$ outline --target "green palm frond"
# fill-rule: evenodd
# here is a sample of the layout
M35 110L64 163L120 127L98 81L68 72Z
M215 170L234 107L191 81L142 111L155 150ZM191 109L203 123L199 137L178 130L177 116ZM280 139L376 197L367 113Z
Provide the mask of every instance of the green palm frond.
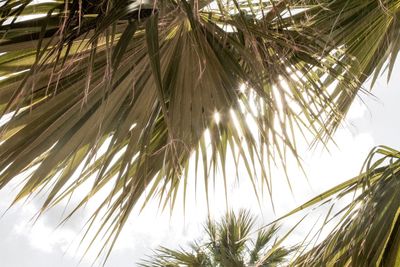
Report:
M193 252L188 252L184 250L174 250L162 247L162 248L156 250L156 256L154 256L150 259L143 262L144 263L139 263L139 266L148 267L177 267L181 266L200 267L213 267L211 260L207 257L210 257L202 249L202 248L197 245L193 245L192 248Z
M0 0L0 111L2 115L0 130L0 188L4 187L27 170L34 170L25 180L14 201L48 189L41 211L56 205L83 184L92 183L92 188L67 218L84 205L100 190L109 191L93 215L89 224L101 217L102 223L96 237L105 231L107 243L112 247L130 213L147 188L150 192L145 202L156 196L173 206L180 184L186 184L188 177L183 174L193 153L203 161L206 190L210 171L218 164L225 166L227 152L233 150L243 159L254 183L256 179L251 164L265 166L265 160L285 163L287 149L296 155L294 128L303 126L319 141L331 135L344 115L361 84L357 77L370 74L379 64L378 59L370 60L355 69L353 60L363 62L354 51L364 44L364 38L331 42L327 28L333 28L337 37L360 24L361 18L351 21L341 15L349 1L314 1L263 1L256 3L245 1L177 1L167 0L143 3L131 0L95 1L69 0L64 1ZM381 1L390 12L374 11L375 21L393 22L400 1ZM259 136L254 135L246 120L247 114L253 117ZM394 56L398 47L391 41L383 44ZM263 170L262 179L271 191L269 178ZM328 12L340 22L321 18ZM397 23L392 23L387 31L396 33ZM203 136L207 129L211 137L209 145ZM384 58L388 53L374 53L374 58ZM242 92L239 88L243 83L252 89ZM222 117L218 124L214 120L215 111ZM83 164L82 174L73 176ZM386 39L395 37L382 32ZM336 86L336 80L344 80Z
M352 74L357 73L358 79L362 84L372 75L372 87L379 75L387 70L389 80L400 48L400 1L396 0L357 0L353 1L343 0L322 0L317 2L325 8L317 6L288 19L288 24L293 24L309 23L308 28L320 34L325 41L326 45L325 49L332 51L342 50L342 52L338 51L341 63L346 66L350 66ZM344 79L336 88L332 95L335 98L339 108L343 113L346 113L353 99L351 96L356 96L356 92L346 91L346 82Z
M205 225L206 239L201 243L194 243L189 250L174 250L163 247L155 251L155 254L141 264L141 266L150 267L166 266L219 267L270 266L277 266L287 261L288 257L295 249L276 246L274 239L279 228L275 225L259 232L255 241L252 240L252 234L255 224L255 217L251 215L249 211L245 210L241 210L237 215L233 212L229 212L220 221L208 220Z
M312 34L321 37L317 42L323 42L324 51L328 51L340 59L340 63L335 66L336 70L344 76L338 79L333 77L324 77L324 82L330 84L334 82L336 86L332 90L330 95L334 101L340 114L346 114L355 98L359 95L359 87L348 87L348 81L353 79L352 75L356 75L356 80L362 84L371 76L371 89L380 74L387 73L389 81L400 49L400 26L399 22L400 6L400 0L356 0L352 1L346 0L323 0L321 1L300 1L306 4L306 10L285 19L287 26L301 27L313 32ZM327 119L333 123L332 128L336 128L339 121Z
M366 160L364 173L318 196L299 208L295 212L312 206L330 203L334 203L346 196L356 195L352 201L338 212L325 221L329 223L334 217L339 219L338 224L323 241L295 259L293 266L398 266L400 262L400 187L400 152L390 148L381 146L373 150Z
M260 254L266 247L271 241L274 235L276 235L278 229L279 228L274 225L269 228L258 231L256 241L254 242L254 246L250 252L250 258L249 262L250 264L254 264L259 260Z

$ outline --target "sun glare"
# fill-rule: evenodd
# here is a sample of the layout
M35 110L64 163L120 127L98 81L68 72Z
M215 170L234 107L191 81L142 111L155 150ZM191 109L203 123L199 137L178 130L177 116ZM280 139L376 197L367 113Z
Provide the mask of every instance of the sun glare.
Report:
M214 120L216 124L219 124L221 120L221 116L219 112L217 110L214 114Z

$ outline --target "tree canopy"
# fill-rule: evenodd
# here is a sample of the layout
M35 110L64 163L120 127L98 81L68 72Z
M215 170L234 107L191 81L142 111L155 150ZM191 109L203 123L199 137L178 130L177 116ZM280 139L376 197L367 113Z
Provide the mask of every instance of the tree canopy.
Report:
M366 92L361 86L368 77L375 79L386 67L390 76L399 48L399 0L314 0L250 1L162 0L141 2L129 0L98 1L74 0L56 1L0 0L0 189L23 176L23 185L15 197L15 202L45 189L47 197L42 206L41 213L68 197L83 184L90 182L91 188L68 217L90 200L100 190L108 190L107 195L91 218L91 223L99 217L103 221L97 232L105 232L107 244L112 247L131 211L148 188L147 200L156 197L173 206L179 186L185 186L188 178L185 172L192 154L203 163L207 195L210 173L217 165L226 166L226 153L235 153L245 162L253 183L262 180L268 191L271 177L263 170L260 178L255 177L252 166L284 165L288 153L297 157L295 129L299 128L323 142L330 138L359 92ZM255 123L257 135L252 132L246 119L248 114ZM208 145L204 138L205 130L212 138ZM217 124L214 119L216 112L221 116Z

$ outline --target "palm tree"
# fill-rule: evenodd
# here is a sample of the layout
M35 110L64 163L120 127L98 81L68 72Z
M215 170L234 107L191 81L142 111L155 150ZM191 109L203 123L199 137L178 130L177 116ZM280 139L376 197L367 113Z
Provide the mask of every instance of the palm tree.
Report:
M251 215L249 211L242 210L236 215L232 211L228 213L222 218L220 222L216 222L209 219L205 225L206 238L202 243L196 242L190 245L190 250L175 250L162 247L158 249L154 255L139 265L146 267L171 266L184 266L213 267L220 266L224 267L257 266L276 266L285 262L294 249L281 247L273 239L278 229L276 225L257 232L256 240L252 240L251 236L254 230L255 222L256 218Z
M264 166L276 162L285 165L287 150L297 157L294 132L297 127L304 129L317 140L324 141L332 135L367 77L379 74L388 60L390 73L399 48L399 0L289 0L273 1L169 0L147 1L122 0L102 1L70 0L60 1L0 0L0 174L0 189L23 175L23 184L14 202L41 191L47 192L41 213L69 196L80 186L92 182L92 188L67 218L103 189L109 192L91 218L91 222L101 217L102 223L96 237L103 231L111 248L132 210L144 194L145 189L149 190L145 203L156 195L166 203L174 203L180 185L186 185L188 177L185 173L192 153L202 161L207 195L209 173L218 164L226 166L226 155L232 150L245 161L252 180L256 182L252 166ZM246 115L252 116L259 136L253 134L246 121ZM262 181L270 189L269 171L262 170ZM211 138L210 145L205 142L204 133L207 129ZM216 111L221 116L219 123L214 122ZM248 90L238 90L244 84Z

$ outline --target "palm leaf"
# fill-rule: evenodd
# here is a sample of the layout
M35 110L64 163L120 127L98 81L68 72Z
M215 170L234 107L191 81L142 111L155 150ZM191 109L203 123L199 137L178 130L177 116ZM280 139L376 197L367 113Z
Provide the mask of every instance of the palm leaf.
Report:
M184 250L174 250L162 247L156 250L156 256L139 264L139 266L148 267L177 267L181 266L200 267L211 267L213 266L210 261L207 254L197 244L193 244L192 248L195 252L188 252Z
M335 203L342 198L349 195L357 195L354 199L337 213L328 217L323 226L336 218L337 225L324 240L295 259L293 263L294 266L398 266L400 251L399 243L400 203L400 152L387 147L380 146L373 150L368 157L365 164L365 172L358 176L314 198L294 211L295 212L317 205L327 205L327 203Z

